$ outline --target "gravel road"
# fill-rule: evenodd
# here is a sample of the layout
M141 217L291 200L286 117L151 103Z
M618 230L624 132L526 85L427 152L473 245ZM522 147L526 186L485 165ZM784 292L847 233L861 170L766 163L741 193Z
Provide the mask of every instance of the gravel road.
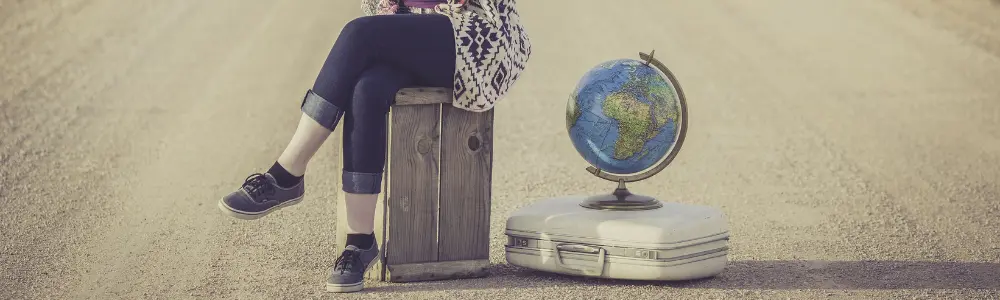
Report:
M371 283L364 294L327 295L322 284L335 257L334 230L340 163L340 130L310 165L308 201L256 222L235 221L219 213L214 203L252 171L264 171L278 155L297 124L299 98L310 85L342 25L360 14L356 1L152 0L0 0L0 299L329 299L526 299L720 299L911 298L1000 299L1000 3L988 0L762 0L572 1L523 1L519 6L536 50L525 75L497 109L491 257L493 275L483 279L406 284ZM652 51L677 74L689 98L691 126L678 160L656 178L631 185L632 190L668 201L713 205L726 211L732 230L731 266L716 279L676 283L642 283L584 279L533 272L503 264L503 222L510 211L550 195L604 193L614 187L589 175L564 130L565 100L581 75L599 62Z

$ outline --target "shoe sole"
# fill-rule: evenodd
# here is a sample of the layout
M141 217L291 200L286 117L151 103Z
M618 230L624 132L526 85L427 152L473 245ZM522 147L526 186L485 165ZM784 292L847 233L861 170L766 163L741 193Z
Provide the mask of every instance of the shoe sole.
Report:
M351 284L342 284L326 283L326 291L329 292L340 293L344 293L357 292L363 290L364 286L364 279L362 276L362 281L357 283ZM380 249L377 255L368 265L365 270L366 271L362 274L366 274L376 263L380 261L381 252L382 250Z
M295 205L302 201L304 197L301 196L298 198L287 201L263 211L258 213L245 212L231 208L225 203L224 199L220 199L218 203L219 209L225 214L238 219L245 220L256 220L278 210Z

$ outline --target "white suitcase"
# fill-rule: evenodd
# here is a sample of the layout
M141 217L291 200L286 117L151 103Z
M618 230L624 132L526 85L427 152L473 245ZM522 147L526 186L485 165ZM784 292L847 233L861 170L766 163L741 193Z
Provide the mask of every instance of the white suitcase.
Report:
M684 280L711 277L722 273L727 263L729 233L724 214L718 209L705 206L664 202L662 208L636 211L615 211L584 208L579 205L586 197L575 196L545 199L517 210L507 220L505 233L508 240L504 250L508 263L521 267L562 274L632 280Z

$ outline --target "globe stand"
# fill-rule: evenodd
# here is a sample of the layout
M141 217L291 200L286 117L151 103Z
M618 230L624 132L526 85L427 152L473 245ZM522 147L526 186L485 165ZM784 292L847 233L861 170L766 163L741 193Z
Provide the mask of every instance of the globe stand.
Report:
M660 201L652 197L641 195L633 194L626 188L624 179L621 179L617 188L610 194L599 195L586 198L580 205L585 208L602 210L625 211L644 210L657 209L663 206Z

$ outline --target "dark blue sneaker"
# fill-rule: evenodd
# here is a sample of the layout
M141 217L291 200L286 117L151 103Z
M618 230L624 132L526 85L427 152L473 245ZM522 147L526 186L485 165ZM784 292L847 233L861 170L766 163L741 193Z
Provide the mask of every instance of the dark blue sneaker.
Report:
M304 191L304 179L295 186L288 188L283 188L277 185L276 181L272 175L256 173L248 176L240 189L222 198L217 205L225 213L233 217L246 220L258 219L273 211L299 203L303 199Z
M379 257L379 251L377 243L375 241L370 249L360 249L353 245L348 245L342 253L337 259L332 273L327 280L326 288L328 292L335 292L342 293L359 291L363 289L363 283L364 275Z

